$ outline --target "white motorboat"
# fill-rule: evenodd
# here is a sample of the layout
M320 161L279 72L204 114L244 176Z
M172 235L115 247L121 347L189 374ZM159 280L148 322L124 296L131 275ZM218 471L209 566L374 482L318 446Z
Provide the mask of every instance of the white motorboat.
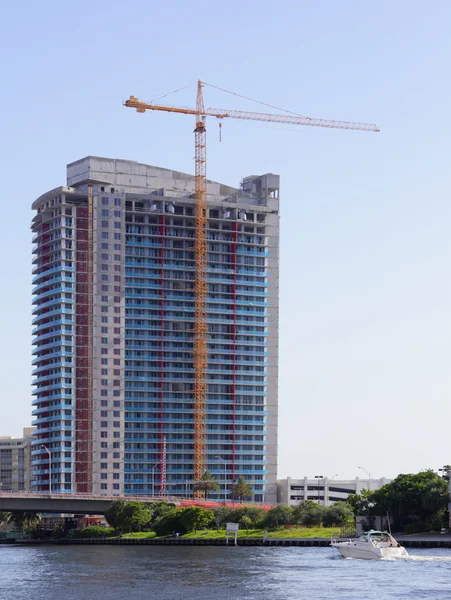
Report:
M331 546L337 549L344 558L365 559L402 558L408 557L407 550L397 542L390 533L381 531L371 530L362 534L359 538L352 540L338 540L332 539Z

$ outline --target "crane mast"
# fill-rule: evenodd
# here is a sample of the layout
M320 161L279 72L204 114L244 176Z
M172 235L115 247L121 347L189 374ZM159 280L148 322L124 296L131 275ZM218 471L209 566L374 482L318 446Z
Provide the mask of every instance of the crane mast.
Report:
M261 121L317 127L378 132L379 128L372 124L347 122L312 118L294 114L275 114L211 108L205 109L202 90L204 83L198 80L196 108L194 109L142 102L132 95L124 104L126 107L135 108L140 114L149 110L191 115L195 117L195 221L196 238L195 243L195 315L193 353L194 371L194 479L199 482L206 469L206 432L207 376L208 357L207 346L207 297L208 293L207 280L207 264L208 252L207 229L206 149L206 117L210 116L219 119L229 118ZM195 492L197 496L202 492Z
M202 84L199 80L197 90L195 140L195 225L196 232L195 247L195 304L194 347L193 352L194 366L194 479L200 480L206 468L206 409L207 387L207 260L208 253L207 242L207 206L206 183L206 129L202 88ZM201 491L194 494L200 495Z

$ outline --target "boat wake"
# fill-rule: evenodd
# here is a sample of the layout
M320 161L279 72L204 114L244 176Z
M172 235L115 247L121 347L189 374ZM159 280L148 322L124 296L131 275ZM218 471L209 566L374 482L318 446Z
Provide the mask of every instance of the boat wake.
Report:
M403 560L405 560L429 562L450 562L451 560L451 556L426 556L410 555Z
M451 562L451 556L429 556L407 555L409 556L389 557L384 557L379 560L383 561L405 561L438 562ZM350 557L344 557L338 555L330 558L341 560L361 560L361 559Z

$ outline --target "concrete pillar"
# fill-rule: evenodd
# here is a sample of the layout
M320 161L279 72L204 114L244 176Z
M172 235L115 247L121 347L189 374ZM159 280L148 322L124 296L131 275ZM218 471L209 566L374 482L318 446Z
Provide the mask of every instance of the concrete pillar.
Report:
M360 494L362 489L362 487L361 482L359 477L356 477L355 484L356 491L355 492L356 494Z

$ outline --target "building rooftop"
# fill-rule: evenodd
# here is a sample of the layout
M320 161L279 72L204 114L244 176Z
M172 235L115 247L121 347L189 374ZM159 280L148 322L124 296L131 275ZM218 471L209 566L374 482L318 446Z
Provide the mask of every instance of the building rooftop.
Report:
M106 193L133 194L149 196L153 194L164 197L195 199L195 175L128 160L88 156L67 165L67 184L46 192L34 201L32 208L36 209L59 194L74 195L86 195L88 183L100 185ZM236 204L251 204L278 210L279 176L271 173L259 176L249 176L244 178L237 188L207 179L207 194L209 202L230 202Z

